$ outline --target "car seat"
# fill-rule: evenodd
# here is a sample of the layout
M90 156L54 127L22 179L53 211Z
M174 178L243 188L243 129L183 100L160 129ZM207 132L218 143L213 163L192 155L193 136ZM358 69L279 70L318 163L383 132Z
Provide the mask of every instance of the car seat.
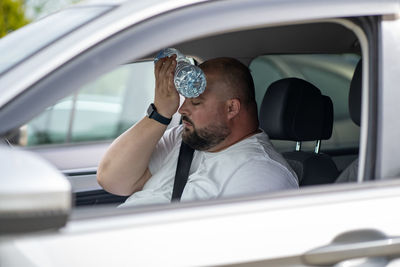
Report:
M361 114L361 100L362 78L362 61L360 60L357 64L350 85L349 95L348 102L350 117L356 125L360 126ZM357 181L358 167L358 156L356 160L355 160L348 166L342 172L335 182L336 183L353 182Z
M283 153L284 158L286 159L298 176L300 186L330 183L334 182L339 174L337 167L329 155L320 153L321 140L325 140L331 138L333 123L333 105L331 99L327 96L322 95L319 89L310 83L304 80L296 78L285 78L272 83L267 90L264 96L260 110L260 127L268 134L271 139L292 141L296 141L296 151ZM316 146L314 152L301 151L301 141L316 141Z

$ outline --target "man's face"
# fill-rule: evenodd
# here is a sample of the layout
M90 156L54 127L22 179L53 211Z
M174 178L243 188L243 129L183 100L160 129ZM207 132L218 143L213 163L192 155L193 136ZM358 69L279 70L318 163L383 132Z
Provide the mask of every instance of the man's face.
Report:
M207 80L207 88L203 94L196 98L186 98L179 110L179 112L182 116L182 120L184 128L182 136L184 142L196 150L212 151L212 148L219 144L231 133L227 123L225 102L219 93L218 95L218 87L219 83L214 79L214 76L206 74Z

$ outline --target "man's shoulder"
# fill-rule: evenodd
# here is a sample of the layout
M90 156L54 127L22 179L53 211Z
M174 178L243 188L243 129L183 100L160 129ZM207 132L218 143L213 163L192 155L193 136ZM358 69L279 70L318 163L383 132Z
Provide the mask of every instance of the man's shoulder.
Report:
M268 135L263 131L256 134L249 138L250 142L247 148L249 158L246 165L246 168L254 168L254 165L257 165L257 169L264 169L271 173L272 172L284 174L289 177L293 178L297 181L297 176L291 167L284 158L281 153L276 150L270 140Z
M244 153L248 152L249 153L263 154L267 152L267 154L269 150L274 150L272 145L267 134L266 133L262 131L244 139L237 143L227 149L231 151L236 150Z
M268 137L265 133L257 133L238 142L219 152L209 154L209 157L215 160L221 160L232 165L232 167L237 167L242 164L250 162L256 160L260 160L265 162L269 161L271 157L268 153L273 149Z

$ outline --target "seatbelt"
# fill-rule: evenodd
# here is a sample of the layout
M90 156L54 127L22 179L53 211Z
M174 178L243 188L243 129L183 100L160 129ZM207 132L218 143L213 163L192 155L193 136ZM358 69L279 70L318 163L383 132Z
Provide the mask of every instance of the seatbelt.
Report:
M194 149L182 141L179 153L177 166L174 183L173 191L171 201L180 201L183 191L188 179L189 173L190 168L193 157Z

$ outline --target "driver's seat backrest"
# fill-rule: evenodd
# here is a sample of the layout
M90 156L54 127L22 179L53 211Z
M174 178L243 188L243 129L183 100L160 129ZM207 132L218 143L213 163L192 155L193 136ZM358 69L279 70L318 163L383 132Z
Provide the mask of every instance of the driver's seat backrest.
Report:
M356 125L360 126L361 118L361 112L362 90L362 60L359 60L356 66L350 85L348 104L350 116L352 120ZM351 164L344 169L335 182L337 183L356 182L358 174L358 156Z
M333 105L331 99L327 96L322 95L319 89L310 83L304 80L296 78L285 78L272 83L268 88L265 94L260 110L260 127L267 133L271 139L280 140L295 141L298 145L303 141L316 141L317 146L314 152L306 152L300 150L300 146L296 146L296 151L283 153L285 158L297 174L300 185L308 185L330 183L334 182L339 173L335 164L329 155L319 153L320 141L329 139L332 133L333 119Z

